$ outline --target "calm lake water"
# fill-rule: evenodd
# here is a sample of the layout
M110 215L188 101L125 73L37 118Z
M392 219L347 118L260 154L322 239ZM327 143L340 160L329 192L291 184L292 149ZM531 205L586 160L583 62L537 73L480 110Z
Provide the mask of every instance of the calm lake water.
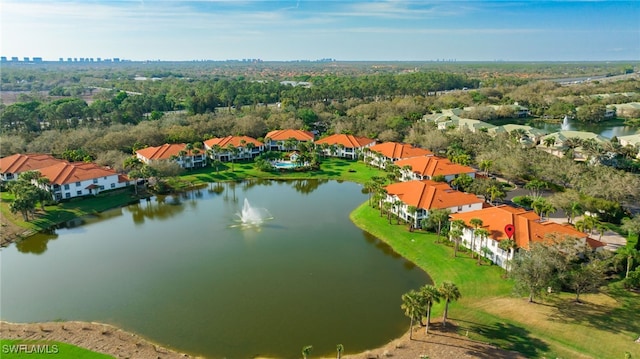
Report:
M343 343L348 353L363 351L383 344L405 332L409 323L400 308L400 294L431 281L425 273L390 251L386 245L355 227L348 218L349 212L367 199L359 185L352 183L305 181L283 182L266 181L211 186L196 192L160 198L104 213L51 234L41 234L1 250L1 317L5 320L19 322L57 320L84 320L110 323L180 351L209 357L247 358L259 355L287 358L299 357L302 346L314 345L313 355L333 355L337 343ZM237 228L244 197L256 208L265 208L274 217L258 228Z
M609 138L630 135L640 132L639 128L624 125L624 121L603 121L605 122L591 124L587 123L582 123L575 120L569 120L567 130L584 131L595 133L607 138ZM561 123L556 124L540 122L532 122L528 125L547 131L549 133L558 132L561 128Z

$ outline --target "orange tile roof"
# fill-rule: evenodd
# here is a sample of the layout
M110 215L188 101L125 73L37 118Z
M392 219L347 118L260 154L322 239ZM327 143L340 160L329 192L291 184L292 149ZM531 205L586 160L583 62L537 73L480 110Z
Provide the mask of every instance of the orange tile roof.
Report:
M423 157L415 157L399 160L394 163L400 167L409 166L412 168L412 172L417 173L422 176L427 176L431 177L441 175L445 176L466 173L476 172L473 168L466 166L455 164L448 160L449 159L433 156L427 156Z
M321 144L326 143L330 145L342 145L346 148L358 148L366 146L376 142L374 140L369 138L363 137L356 137L352 135L342 134L335 134L316 141L315 144Z
M13 173L12 174L35 170L53 165L59 163L66 162L46 154L15 154L0 159L0 172L3 173Z
M461 192L453 189L446 183L432 181L428 180L420 181L415 180L413 181L402 182L391 184L386 187L387 193L391 195L396 195L403 202L408 205L427 210L449 208L478 203L483 203L484 201L475 195Z
M256 147L263 146L263 143L251 137L245 136L228 136L221 138L212 138L208 140L204 141L204 143L207 147L211 148L216 145L218 145L223 148L228 146L230 144L235 147L246 147L246 144L253 143ZM246 142L243 145L242 141Z
M179 156L180 151L186 151L186 144L181 143L179 144L165 144L160 146L154 147L149 147L142 149L136 151L136 153L150 160L170 159L173 156ZM192 151L187 151L187 155L193 155Z
M45 168L40 169L42 176L48 178L51 184L56 184L61 185L83 181L101 177L119 175L116 171L99 166L93 163L87 163L83 162L73 163L62 162Z
M413 157L424 156L430 156L434 154L429 150L415 147L409 144L398 143L394 142L384 142L386 143L377 144L371 147L371 151L379 153L388 158L396 158L400 159Z
M505 205L496 206L479 210L461 213L455 213L450 216L452 220L461 219L469 226L471 218L478 218L482 220L483 224L481 228L487 229L490 233L490 237L498 241L509 238L504 232L505 225L511 224L515 226L514 238L518 247L524 248L528 248L531 242L542 242L546 240L548 235L552 233L556 233L578 238L586 238L588 235L577 230L572 226L549 221L540 222L540 217L534 212Z
M314 134L308 131L289 129L283 130L275 130L268 133L265 137L275 141L285 141L291 138L293 138L299 141L314 141Z

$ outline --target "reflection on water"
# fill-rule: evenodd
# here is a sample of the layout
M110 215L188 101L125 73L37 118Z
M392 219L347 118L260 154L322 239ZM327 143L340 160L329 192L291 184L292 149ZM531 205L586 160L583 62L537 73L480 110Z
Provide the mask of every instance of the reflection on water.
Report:
M23 322L55 319L101 321L116 325L183 352L209 357L247 358L257 356L287 358L299 356L301 345L314 344L314 354L328 356L334 353L336 343L343 343L351 353L382 345L405 332L408 323L400 308L400 295L429 281L428 276L394 252L382 242L354 226L349 219L349 211L367 200L356 183L297 181L252 181L218 184L181 194L154 197L126 207L86 218L83 225L62 228L51 234L42 234L2 249L1 315L4 320ZM248 198L253 207L267 209L274 218L254 229L230 228L242 210L244 198Z
M623 121L614 120L597 123L583 123L576 120L568 119L567 123L559 123L531 122L527 125L544 130L549 133L557 132L563 129L575 131L583 131L595 133L607 138L609 138L630 135L640 132L640 129L624 125Z
M27 253L39 255L43 253L47 250L47 245L50 240L54 240L58 238L58 235L53 231L49 233L39 233L32 236L25 240L18 241L16 244L16 248L19 252L23 253Z

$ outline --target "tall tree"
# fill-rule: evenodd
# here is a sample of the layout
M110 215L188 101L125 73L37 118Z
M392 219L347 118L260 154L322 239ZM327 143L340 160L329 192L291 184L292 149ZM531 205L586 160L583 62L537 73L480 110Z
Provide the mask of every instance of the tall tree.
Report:
M473 218L471 219L470 219L469 223L474 229L471 242L471 255L473 259L473 257L475 250L475 236L476 238L475 232L478 228L482 227L483 223L482 219L478 218Z
M484 241L489 237L490 233L487 229L481 228L474 230L474 235L478 237L480 241L480 252L484 253ZM477 265L480 265L482 256L478 252L478 258Z
M401 309L404 311L405 316L410 317L410 340L412 340L413 326L415 321L420 321L423 313L424 313L421 297L419 292L415 290L412 290L402 295L401 299L402 299Z
M419 292L425 307L426 311L426 320L425 333L428 334L429 327L430 323L431 311L433 304L440 302L441 297L440 293L436 287L432 285L426 285L421 287Z
M512 263L512 268L509 275L515 280L515 291L524 294L528 294L528 301L532 304L535 296L540 294L544 290L557 284L557 272L562 268L564 261L561 254L555 247L534 241L530 246L529 250L518 251Z
M441 297L445 302L445 307L443 315L443 326L446 326L446 322L448 314L449 303L457 300L461 298L460 292L457 286L453 283L449 281L444 281L438 289L439 293Z
M433 209L429 211L429 218L428 216L429 221L436 224L437 226L438 242L440 239L442 227L442 224L448 220L451 213L452 212L448 209L444 208L445 209Z

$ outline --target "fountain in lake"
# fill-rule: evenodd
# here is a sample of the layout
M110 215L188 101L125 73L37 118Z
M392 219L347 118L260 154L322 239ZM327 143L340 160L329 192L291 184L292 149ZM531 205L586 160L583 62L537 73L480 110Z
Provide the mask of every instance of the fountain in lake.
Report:
M237 214L240 219L241 224L245 226L258 226L264 221L272 218L271 214L264 208L260 208L252 207L246 197L241 212Z
M561 126L561 130L566 131L566 130L570 130L569 119L567 115L565 115Z

